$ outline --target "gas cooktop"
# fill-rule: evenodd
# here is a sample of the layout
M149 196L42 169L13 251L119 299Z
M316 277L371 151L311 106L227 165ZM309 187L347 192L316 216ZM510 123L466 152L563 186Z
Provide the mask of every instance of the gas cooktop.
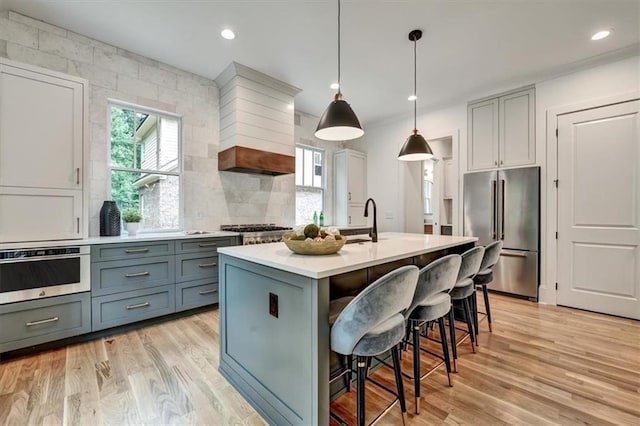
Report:
M274 224L243 224L239 225L223 225L219 228L223 231L239 232L240 233L257 232L280 231L291 230L291 227L278 226Z

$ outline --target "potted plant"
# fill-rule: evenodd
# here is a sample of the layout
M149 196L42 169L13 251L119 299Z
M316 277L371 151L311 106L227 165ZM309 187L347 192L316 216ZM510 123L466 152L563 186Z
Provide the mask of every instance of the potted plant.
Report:
M129 236L135 236L137 233L139 227L139 223L142 219L142 214L138 209L134 208L127 208L123 210L122 217L123 222L126 224L126 228Z

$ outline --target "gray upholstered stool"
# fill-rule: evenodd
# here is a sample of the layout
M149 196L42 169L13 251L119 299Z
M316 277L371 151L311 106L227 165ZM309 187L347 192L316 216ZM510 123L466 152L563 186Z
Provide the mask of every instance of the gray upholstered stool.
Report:
M489 243L485 248L484 255L478 272L473 279L475 285L482 287L485 305L485 307L490 333L492 330L491 314L488 294L487 285L493 281L493 270L499 259L503 244L504 243L500 240ZM476 334L478 333L477 306L475 310Z
M455 284L461 264L461 256L453 254L438 259L421 269L414 297L407 314L413 337L413 375L415 395L415 404L416 414L419 414L420 388L420 382L430 371L421 376L420 367L420 352L423 350L443 360L445 364L448 378L451 386L450 374L451 370L444 323L443 318L451 311L452 305L449 293ZM442 349L442 356L420 347L420 331L423 326L432 322L437 320L439 327Z
M404 336L405 324L405 313L411 303L418 280L418 268L414 266L403 266L385 275L367 287L347 304L337 318L331 329L331 349L339 354L357 356L357 425L365 425L365 379L367 379L367 367L369 358L391 350L397 389L396 395L401 407L403 422L406 415L406 410L398 347Z
M469 299L475 295L475 290L473 278L479 270L484 252L484 247L480 246L468 250L461 255L462 261L455 285L450 294L454 304L462 305L464 312L469 336L473 352L475 353L475 333L473 316ZM454 369L457 373L457 367L456 363L457 357L457 342L455 336L455 322L453 308L449 314L450 331L451 337Z

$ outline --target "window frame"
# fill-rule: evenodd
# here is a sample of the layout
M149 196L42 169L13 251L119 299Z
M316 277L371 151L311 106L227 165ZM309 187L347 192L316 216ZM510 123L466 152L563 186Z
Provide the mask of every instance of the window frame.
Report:
M301 144L296 144L295 148L311 151L313 156L315 153L319 153L321 157L322 174L320 187L316 186L302 185L295 184L296 196L296 204L297 202L297 194L298 188L302 189L315 190L321 189L322 193L322 206L320 211L324 212L326 217L325 206L326 208L327 177L327 162L325 149L313 146ZM304 159L302 162L303 166L303 170L301 173L304 181ZM315 168L315 157L312 161L312 167ZM294 184L295 182L295 175L297 175L297 170L294 174ZM314 176L313 171L311 176Z
M112 173L116 171L169 176L178 176L179 184L178 228L142 229L138 233L161 233L180 232L184 230L184 172L183 151L184 135L183 116L181 115L157 109L123 101L109 98L107 101L107 127L106 131L107 137L107 165L108 173L107 184L108 196L111 197L112 191ZM111 165L111 111L113 107L117 108L134 110L132 111L169 119L176 120L178 124L177 163L178 171L167 171L138 168L131 168ZM160 148L156 149L156 165L160 164L159 163ZM137 152L135 145L133 151L134 159L133 165L136 166ZM158 143L159 145L160 131L158 128Z

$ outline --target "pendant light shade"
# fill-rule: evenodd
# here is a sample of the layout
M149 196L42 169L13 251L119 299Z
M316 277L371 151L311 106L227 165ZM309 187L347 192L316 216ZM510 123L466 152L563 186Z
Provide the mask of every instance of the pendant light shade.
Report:
M320 139L332 141L349 140L358 138L364 134L358 119L350 105L337 94L333 102L331 102L323 114L320 120L316 131L315 136Z
M409 40L414 42L414 101L414 128L412 133L407 139L402 147L398 156L398 159L402 161L420 161L429 159L433 157L433 153L427 142L422 135L420 135L417 129L417 60L416 49L417 41L422 37L422 30L414 30L409 33Z
M398 156L398 159L404 161L420 161L432 158L433 154L427 142L422 135L421 135L414 129L414 133L409 136L405 142Z
M355 139L363 135L364 132L356 115L348 103L342 99L340 79L340 27L341 5L340 0L338 0L338 92L323 114L318 124L315 135L319 139L331 141L343 141Z

